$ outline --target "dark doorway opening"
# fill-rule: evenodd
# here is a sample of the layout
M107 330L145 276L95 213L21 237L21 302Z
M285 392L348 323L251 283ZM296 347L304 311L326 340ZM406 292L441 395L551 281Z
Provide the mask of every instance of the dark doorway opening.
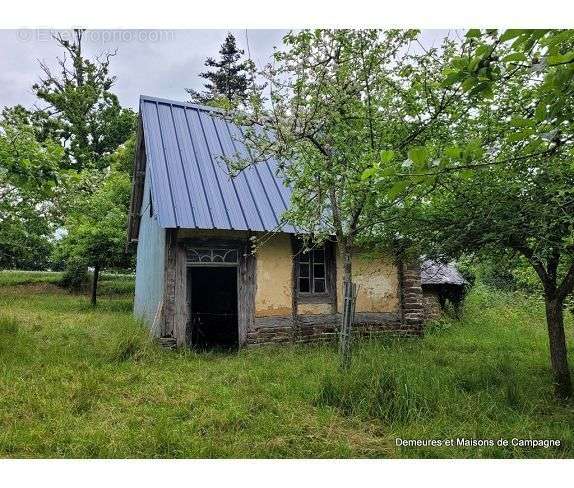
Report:
M188 298L190 309L190 321L188 327L188 344L200 349L229 349L238 347L238 329L237 270L236 266L216 267L199 267L195 266L188 268L187 278L188 282Z

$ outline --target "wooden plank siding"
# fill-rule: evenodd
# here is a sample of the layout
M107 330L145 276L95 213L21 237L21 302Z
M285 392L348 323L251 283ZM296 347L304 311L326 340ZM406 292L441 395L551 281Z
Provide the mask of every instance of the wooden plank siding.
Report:
M157 217L153 212L153 207L151 197L149 170L147 167L143 184L141 209L141 213L131 219L135 226L137 221L137 245L136 272L134 306L134 316L151 327L158 313L165 292L164 288L165 276L165 259L164 261L166 231L158 225ZM161 326L151 332L155 336L162 335Z

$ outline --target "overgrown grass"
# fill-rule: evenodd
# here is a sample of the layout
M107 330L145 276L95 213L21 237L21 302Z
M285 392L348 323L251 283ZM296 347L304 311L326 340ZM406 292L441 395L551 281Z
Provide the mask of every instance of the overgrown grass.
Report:
M105 296L127 294L133 294L135 287L135 279L134 275L124 274L103 273L100 278L98 288L98 294Z
M293 346L252 349L233 354L164 351L149 342L145 329L131 318L131 300L125 296L103 298L94 311L83 296L12 293L13 287L0 288L0 457L572 457L574 453L574 407L553 402L542 305L521 295L500 295L478 287L469 298L463 322L444 320L431 325L424 339L374 341L355 344L352 370L345 374L338 372L336 348L328 346ZM406 439L483 438L554 438L562 440L561 448L541 449L510 447L478 448L395 447L395 437ZM572 343L572 322L567 325Z
M347 414L381 421L390 437L405 439L466 439L520 439L560 439L562 446L554 449L533 449L514 447L402 447L395 453L400 457L572 457L574 453L574 410L572 404L559 404L552 400L552 384L550 375L543 307L537 300L518 294L501 294L479 286L470 295L462 322L443 320L430 325L424 340L401 341L395 340L370 344L357 352L353 368L348 374L335 373L325 375L317 399L318 404L329 405ZM569 341L572 342L572 321L567 324Z

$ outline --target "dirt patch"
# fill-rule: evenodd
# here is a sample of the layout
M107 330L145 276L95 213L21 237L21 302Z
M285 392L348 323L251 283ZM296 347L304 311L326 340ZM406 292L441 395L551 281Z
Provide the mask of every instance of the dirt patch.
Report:
M29 294L67 294L67 291L63 288L51 283L34 283L32 284L24 284L18 285L4 286L0 287L2 295L20 295L24 293Z

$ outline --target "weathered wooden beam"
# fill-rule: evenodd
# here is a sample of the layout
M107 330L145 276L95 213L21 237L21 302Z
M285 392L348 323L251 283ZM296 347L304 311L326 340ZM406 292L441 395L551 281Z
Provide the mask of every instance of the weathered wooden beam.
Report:
M238 338L239 346L244 346L247 342L248 331L253 328L253 324L255 312L256 269L256 256L252 252L249 241L243 241L239 247L238 284Z
M165 254L164 289L163 303L164 302L163 318L162 337L174 337L176 308L176 271L177 267L176 263L177 237L177 229L166 229Z
M186 250L181 244L176 242L175 259L175 292L174 297L175 301L174 320L174 335L178 347L184 346L186 342L186 330L188 322L189 308L187 297L187 293Z

